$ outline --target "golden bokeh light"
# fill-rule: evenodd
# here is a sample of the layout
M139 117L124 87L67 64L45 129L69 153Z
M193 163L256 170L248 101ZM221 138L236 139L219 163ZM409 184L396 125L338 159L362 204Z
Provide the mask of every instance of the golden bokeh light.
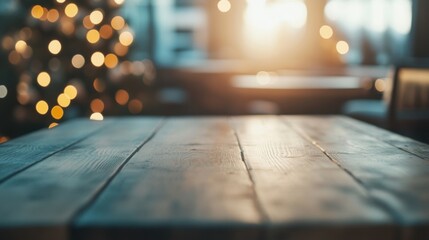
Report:
M333 30L330 26L326 25L322 25L324 26L321 26L320 31L319 29L320 36L324 39L330 39L333 35Z
M98 92L102 92L104 91L106 87L104 83L97 78L93 81L93 88Z
M37 102L35 108L37 112L41 115L45 115L49 110L49 106L46 101L41 100Z
M94 66L99 67L103 65L105 60L105 58L103 54L104 53L98 52L96 52L92 54L91 58L91 62Z
M59 106L58 105L54 106L51 110L51 115L53 118L58 120L62 118L64 114L64 112L62 108Z
M104 118L102 114L98 112L95 112L91 114L90 119L91 120L98 121L102 121Z
M377 79L374 84L375 89L379 92L384 92L386 87L386 84L385 79Z
M40 19L43 16L44 12L44 11L43 7L39 5L36 5L32 7L31 12L32 17L36 19Z
M126 105L129 99L129 95L128 92L122 89L121 89L116 92L115 97L116 102L120 105Z
M64 94L70 99L72 100L76 98L78 93L78 92L75 86L71 85L67 85L69 86L66 86L64 90Z
M114 52L119 56L125 56L128 52L128 47L125 46L120 43L116 43L114 46Z
M73 66L74 67L78 69L82 68L84 66L85 62L85 58L80 54L77 54L73 56L71 62Z
M37 81L39 85L43 87L47 87L50 83L51 82L51 78L49 74L46 72L40 72L37 77Z
M336 45L336 49L339 54L344 55L348 53L349 51L349 46L347 42L345 41L338 41Z
M111 23L112 28L116 30L121 30L125 25L125 20L120 16L116 16L112 18Z
M61 30L64 34L69 35L73 34L75 30L75 26L73 21L69 19L65 18L62 18L60 22L60 26Z
M231 7L231 2L230 4L229 0L220 0L217 5L219 11L223 13L225 13L229 11L230 11Z
M111 26L106 24L104 25L100 28L100 34L101 38L106 39L107 39L111 38L113 34L113 29L110 27Z
M54 23L52 22L56 22L59 18L59 14L58 10L54 9L52 9L48 11L47 15L47 19L48 21Z
M259 71L256 75L256 80L259 85L267 85L271 83L272 79L269 72L263 71Z
M61 43L57 40L53 40L49 43L48 47L49 51L53 54L55 55L59 53L60 52L62 47Z
M97 98L97 99L92 100L90 104L90 107L93 112L103 112L105 106L103 101L102 100Z
M65 14L66 16L71 18L75 17L78 13L78 7L77 5L73 3L69 3L65 8Z
M122 5L124 2L124 0L114 0L115 3L119 5Z
M9 62L15 65L19 63L21 61L21 57L19 53L18 52L14 50L15 51L11 51L8 56L8 58Z
M112 68L116 67L118 63L118 59L116 55L109 53L111 54L107 54L105 58L105 62L104 63L107 68Z
M130 113L135 114L137 114L141 112L143 108L143 105L140 100L136 99L131 100L128 104L128 108L130 112Z
M91 22L95 25L96 25L102 22L103 18L104 17L102 12L99 10L94 10L89 16Z
M86 35L87 41L93 44L98 42L100 38L100 35L98 31L94 29L90 30L89 30Z
M27 43L25 41L21 40L17 41L15 45L15 50L20 53L21 53L21 54L25 52L27 48Z
M54 122L52 123L47 127L50 129L55 127L59 125L58 123Z
M66 1L64 0L55 0L59 3L64 3Z
M127 46L131 45L134 39L134 38L131 32L127 31L122 32L119 36L119 40L122 45Z
M57 99L58 105L59 105L64 108L68 107L69 106L71 101L70 102L70 98L65 94L63 93L59 95Z
M94 25L91 21L89 16L85 16L83 19L83 25L86 29L90 29L94 27Z
M1 143L5 143L5 142L9 141L9 138L5 136L0 136L0 145Z
M14 42L13 38L9 36L5 36L2 40L2 46L5 50L9 50L10 49L14 46Z

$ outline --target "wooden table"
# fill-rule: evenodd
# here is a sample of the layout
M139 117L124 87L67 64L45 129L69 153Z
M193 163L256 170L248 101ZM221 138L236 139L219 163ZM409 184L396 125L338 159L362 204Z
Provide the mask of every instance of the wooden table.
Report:
M246 239L375 239L429 239L429 146L345 117L335 116L247 116L243 117L113 118L99 122L80 119L63 124L53 129L39 131L0 145L0 239L70 239L74 240L121 239Z

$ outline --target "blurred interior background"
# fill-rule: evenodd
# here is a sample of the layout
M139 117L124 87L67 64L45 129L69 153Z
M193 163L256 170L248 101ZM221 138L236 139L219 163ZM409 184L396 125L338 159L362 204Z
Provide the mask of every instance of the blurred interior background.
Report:
M39 128L52 127L74 117L89 117L97 121L106 116L129 115L227 115L250 114L346 114L429 143L428 113L429 95L427 89L429 74L424 67L429 57L429 2L423 0L144 0L6 0L0 2L0 136L0 143ZM408 120L394 127L387 123L391 112L386 96L392 96L392 82L395 77L395 67L405 65L412 70L415 64L420 69L410 77L426 84L426 90L420 85L404 94L418 100L418 115L411 106L404 115Z

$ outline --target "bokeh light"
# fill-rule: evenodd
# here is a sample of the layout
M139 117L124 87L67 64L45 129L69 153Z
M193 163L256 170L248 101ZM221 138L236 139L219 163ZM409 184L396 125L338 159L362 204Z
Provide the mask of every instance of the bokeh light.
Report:
M69 86L66 86L64 90L64 94L67 95L68 98L72 100L76 98L78 93L78 92L75 86L71 85L67 85Z
M27 48L27 43L25 41L21 40L17 41L15 45L15 50L20 53L21 53L21 54L25 52Z
M225 13L229 11L230 11L231 7L231 2L230 4L229 0L220 0L217 5L219 11L223 13Z
M126 105L129 99L129 95L128 92L122 89L121 89L116 92L115 97L116 102L120 105Z
M78 12L78 9L77 5L73 3L69 3L65 8L65 15L68 17L72 18L76 16Z
M5 98L7 96L8 92L8 91L5 85L0 85L0 98Z
M31 14L33 18L39 19L43 16L44 12L43 7L39 5L34 5L36 6L33 6L31 10Z
M59 106L58 105L54 106L51 110L51 115L53 118L58 120L62 118L64 114L64 112L62 108Z
M141 101L137 99L135 99L131 100L128 104L128 108L130 112L130 113L135 114L137 114L141 112L143 108L143 105Z
M375 89L379 92L384 92L386 87L386 84L385 79L377 79L374 84Z
M48 47L49 51L53 54L55 55L59 53L60 52L62 47L60 42L57 40L53 40L49 43Z
M68 107L70 104L70 98L65 94L63 93L58 96L57 101L58 105L59 105L64 108Z
M120 16L116 16L112 18L111 23L112 28L116 30L121 30L125 25L125 20Z
M348 53L349 51L349 46L347 42L345 41L338 41L336 45L336 49L339 54L343 55Z
M106 25L103 25L100 29L100 34L101 38L106 39L108 39L112 37L113 33L113 31L110 25L104 24Z
M91 13L89 17L91 22L95 25L96 25L102 22L102 21L104 17L103 13L99 10L95 10L92 12Z
M104 106L105 108L104 102L100 99L97 98L97 99L92 100L90 104L90 107L93 112L103 112L104 110Z
M47 127L50 129L55 127L59 125L58 123L54 122L52 123Z
M326 25L323 25L320 29L319 31L320 35L323 39L330 39L333 35L333 30L330 26Z
M87 41L93 44L98 42L100 38L100 35L98 31L94 29L87 31L86 37Z
M105 58L105 63L104 63L107 68L112 68L116 67L118 63L118 59L116 55L109 53L111 54L107 54Z
M103 116L102 114L98 112L95 112L91 114L90 119L90 120L101 121L105 118Z
M91 58L91 62L94 66L99 67L103 65L104 63L105 58L103 54L104 53L98 52L96 52L92 54Z
M73 56L71 61L73 66L74 67L78 69L83 67L85 63L85 59L81 54L77 54Z
M127 46L131 45L133 41L133 37L132 33L128 31L125 31L121 33L119 37L119 40L122 45Z
M52 22L56 22L59 18L59 13L56 9L52 9L48 11L47 15L47 19L48 21L54 23Z
M43 87L47 87L50 83L51 82L51 78L49 74L46 72L40 72L37 77L37 81L39 85Z
M49 110L49 106L46 101L41 100L37 102L35 108L37 112L41 115L45 115Z

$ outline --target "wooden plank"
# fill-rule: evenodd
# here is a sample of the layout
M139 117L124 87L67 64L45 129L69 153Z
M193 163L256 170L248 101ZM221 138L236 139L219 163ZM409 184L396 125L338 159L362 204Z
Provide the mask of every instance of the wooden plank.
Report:
M355 129L379 140L390 144L398 148L413 154L425 160L429 160L429 149L427 144L408 138L377 127L351 118L344 117L340 117L340 121L347 126Z
M286 122L310 139L343 168L348 171L365 186L371 196L392 213L395 217L395 221L402 226L402 239L420 239L429 237L428 231L422 231L424 227L429 227L429 195L427 191L429 184L429 163L418 156L399 149L391 144L382 141L377 137L372 137L372 132L377 131L371 127L365 128L363 124L354 128L354 121L348 121L348 124L343 124L346 119L335 117L285 117ZM428 146L419 145L420 153L427 151ZM414 148L410 145L409 150ZM387 139L392 138L386 135Z
M68 224L79 211L93 200L109 181L120 169L129 157L147 140L153 135L155 130L160 123L160 119L156 118L139 119L134 117L116 121L112 124L107 126L101 131L94 134L80 142L53 155L43 161L20 173L0 185L0 235L8 239L21 239L29 235L33 239L69 239ZM83 123L77 127L86 128ZM53 238L52 233L56 234Z
M256 206L252 185L245 166L242 161L238 144L226 118L174 118L169 120L153 139L135 154L92 206L85 210L75 222L74 237L78 239L139 239L143 236L148 239L259 239L259 228L256 224L261 223L261 216Z
M0 145L0 183L4 181L8 178L21 171L66 148L85 138L99 129L109 123L109 121L97 122L84 119L78 119L62 124L61 124L53 129L44 129L10 141Z
M256 117L235 117L232 121L242 149L245 161L255 184L256 192L262 208L272 223L266 239L364 239L393 239L394 231L391 226L392 220L389 214L376 203L368 194L364 188L342 169L328 158L324 153L310 142L302 137L280 119L274 116Z

